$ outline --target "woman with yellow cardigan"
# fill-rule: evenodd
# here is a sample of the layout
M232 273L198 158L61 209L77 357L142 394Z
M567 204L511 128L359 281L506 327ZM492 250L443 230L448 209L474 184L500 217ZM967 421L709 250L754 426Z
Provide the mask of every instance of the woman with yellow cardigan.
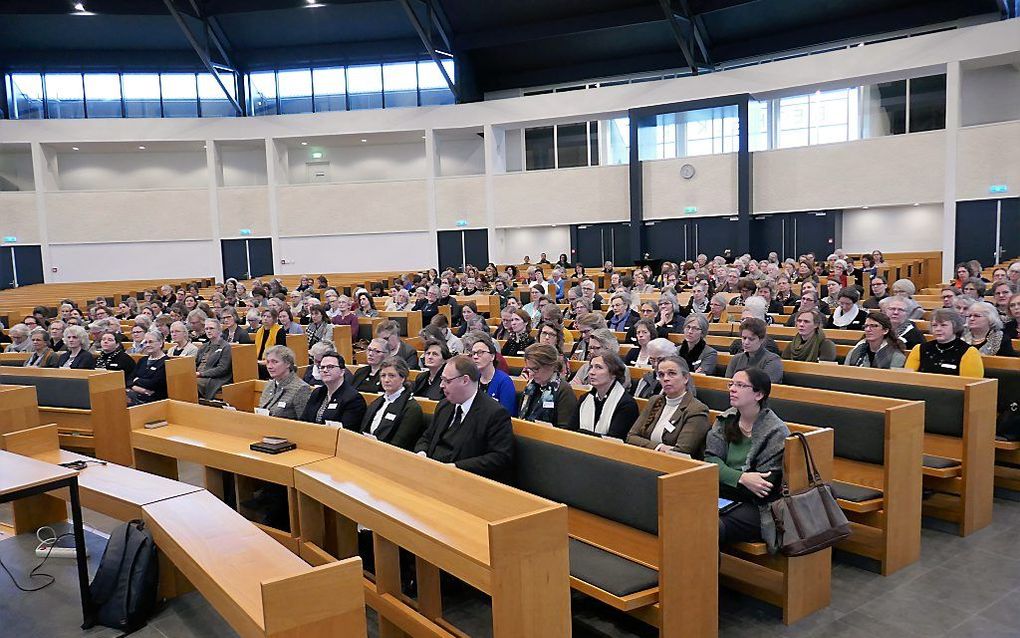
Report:
M978 351L961 339L965 324L963 317L953 309L941 308L933 312L930 323L930 329L935 339L915 346L911 351L903 368L921 372L979 378L983 377L983 361Z

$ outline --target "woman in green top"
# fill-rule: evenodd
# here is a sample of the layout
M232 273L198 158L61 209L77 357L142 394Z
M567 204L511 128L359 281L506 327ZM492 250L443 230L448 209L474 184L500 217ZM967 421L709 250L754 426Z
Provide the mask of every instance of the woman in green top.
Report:
M707 436L705 460L719 465L720 495L739 504L720 513L719 528L719 546L736 542L764 540L772 554L778 549L775 528L769 510L769 503L778 496L778 488L781 484L784 448L789 431L785 424L766 404L771 390L771 381L767 374L755 367L736 372L729 384L729 396L731 407L719 416Z

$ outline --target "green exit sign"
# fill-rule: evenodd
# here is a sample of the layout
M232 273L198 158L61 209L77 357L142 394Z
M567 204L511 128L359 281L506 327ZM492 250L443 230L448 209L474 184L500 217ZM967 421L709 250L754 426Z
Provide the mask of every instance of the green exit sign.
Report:
M694 206L688 206L684 208L684 213L686 214L690 214L697 213L698 209Z

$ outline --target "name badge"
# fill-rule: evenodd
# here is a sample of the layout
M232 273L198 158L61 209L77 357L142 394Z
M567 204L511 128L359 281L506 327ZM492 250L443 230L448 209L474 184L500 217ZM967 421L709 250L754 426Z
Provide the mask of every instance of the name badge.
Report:
M373 440L378 440L378 438L373 434L369 432L363 432L364 436ZM418 454L425 454L422 452Z
M331 409L330 410L336 409L338 404L335 402L327 405L327 409Z
M695 368L700 365L701 361L700 359L696 361L695 361L690 365Z
M330 426L342 427L342 425L339 421L331 420L326 420L325 419L324 424Z
M281 402L278 402L277 407L281 408L285 408L287 405L287 403L283 401L279 401Z
M157 367L155 366L150 366L150 370L155 371L157 370Z
M221 348L216 350L217 353L221 352L224 350Z
M664 428L666 432L671 433L675 431L676 430L676 426L675 425L671 423L667 423L664 427Z
M553 400L548 400L550 401L543 401L542 405L543 409L551 409L555 408L555 404Z
M395 419L396 415L396 414L392 413L388 413L383 416L384 420L387 420L391 421Z
M269 410L265 408L255 408L255 413L259 415L265 416L269 416L270 414Z
M945 363L941 363L940 367L953 370L955 370L959 367L955 364Z

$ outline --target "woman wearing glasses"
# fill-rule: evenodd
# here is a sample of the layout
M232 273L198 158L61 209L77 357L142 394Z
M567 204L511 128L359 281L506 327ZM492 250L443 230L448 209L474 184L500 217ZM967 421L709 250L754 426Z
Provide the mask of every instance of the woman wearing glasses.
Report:
M497 351L495 342L486 334L479 332L469 332L463 339L466 354L469 354L479 371L479 389L498 401L512 417L517 415L516 390L513 382L509 375L495 367Z
M302 421L323 424L327 422L335 422L348 429L358 430L366 411L366 401L351 383L345 383L345 363L342 356L332 350L321 356L318 363L318 369L321 375L322 385L314 386L301 417Z
M525 351L525 368L521 375L529 381L523 392L518 414L521 418L532 421L546 422L561 428L568 428L577 406L577 400L572 388L560 375L562 368L562 356L552 345L541 343L530 345Z
M729 386L730 407L717 418L706 438L705 460L719 466L720 496L732 500L737 505L720 512L719 527L719 546L736 542L764 540L771 554L778 550L777 536L769 505L779 495L785 440L789 433L787 426L767 405L772 383L768 375L756 367L736 372Z
M717 363L718 352L705 341L709 326L707 318L702 314L696 313L688 316L683 325L684 340L678 348L677 353L686 363L689 370L699 374L714 375Z
M650 400L626 436L626 443L663 452L701 459L704 454L706 436L709 428L708 407L697 399L688 391L689 369L685 360L677 356L668 356L658 360L656 367L656 377L663 391Z
M352 384L359 392L374 393L380 392L381 387L379 377L380 366L383 360L391 354L387 340L377 337L370 342L366 350L367 365L360 368L355 372Z
M879 311L871 311L863 324L864 338L847 355L844 362L847 366L878 368L886 369L903 367L906 357L902 342L897 336L893 328L891 319L885 314Z

